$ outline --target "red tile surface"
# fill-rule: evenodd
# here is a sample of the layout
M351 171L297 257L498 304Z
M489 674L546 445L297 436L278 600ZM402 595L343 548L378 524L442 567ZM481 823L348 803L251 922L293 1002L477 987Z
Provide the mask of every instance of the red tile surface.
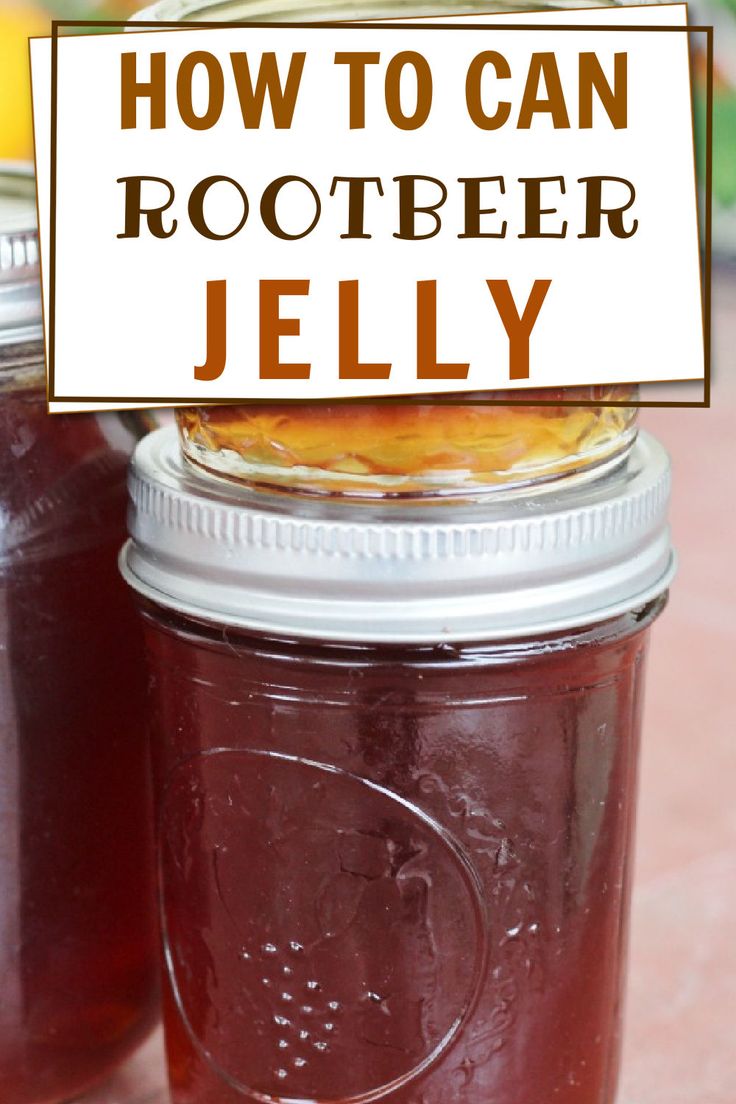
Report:
M642 770L627 1025L620 1104L736 1104L736 800L736 369L736 274L719 273L715 284L715 362L712 410L646 410L641 421L670 448L675 472L672 523L681 563L669 606L654 629L649 670ZM161 1040L157 1034L115 1080L83 1104L164 1104Z
M654 629L647 687L627 1024L621 1104L736 1104L736 804L736 493L736 273L719 273L715 284L713 405L711 409L643 411L642 424L660 437L672 455L674 470L672 524L681 563L669 606Z

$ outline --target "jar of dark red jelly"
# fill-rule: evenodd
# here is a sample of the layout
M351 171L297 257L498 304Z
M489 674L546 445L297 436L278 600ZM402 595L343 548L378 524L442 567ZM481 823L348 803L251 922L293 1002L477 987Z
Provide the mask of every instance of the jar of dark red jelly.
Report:
M142 652L139 624L128 593L117 572L117 553L125 528L125 469L134 439L116 416L47 415L43 358L33 180L27 171L0 165L0 1101L4 1104L49 1104L74 1097L123 1058L150 1027L155 1014L157 965Z
M173 1104L553 1104L612 1104L618 1071L644 662L650 625L663 607L674 564L666 522L670 465L660 444L643 432L625 457L596 477L462 500L362 503L265 493L218 478L185 460L173 428L152 434L137 449L131 479L131 538L122 555L122 570L139 595L150 661L165 981L165 1024Z

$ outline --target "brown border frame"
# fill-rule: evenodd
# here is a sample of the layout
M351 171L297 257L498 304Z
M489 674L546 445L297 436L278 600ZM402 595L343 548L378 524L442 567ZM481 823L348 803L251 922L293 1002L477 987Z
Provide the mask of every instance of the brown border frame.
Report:
M714 27L705 25L667 26L563 24L461 24L444 22L440 24L384 22L349 23L338 21L300 22L228 21L200 22L97 20L51 20L51 99L48 333L47 362L48 402L101 403L126 406L217 405L280 403L288 404L357 403L414 403L427 401L428 395L355 397L315 399L289 399L225 398L203 403L201 397L187 398L155 397L57 396L55 392L56 270L58 70L58 41L60 28L113 28L134 33L144 28L154 30L174 29L179 30L237 28L339 29L346 30L386 29L397 30L460 30L497 31L508 30L628 32L668 32L692 34L704 33L706 37L706 164L705 169L704 256L701 268L701 302L703 321L704 357L703 400L695 402L611 401L605 405L663 408L711 408L712 302L712 202ZM512 389L505 392L508 397L501 399L478 399L467 393L450 398L441 394L432 394L432 403L451 405L552 406L600 406L595 400L522 399L527 389ZM699 380L641 380L640 383L664 383L699 382ZM580 386L622 386L626 384L601 384Z

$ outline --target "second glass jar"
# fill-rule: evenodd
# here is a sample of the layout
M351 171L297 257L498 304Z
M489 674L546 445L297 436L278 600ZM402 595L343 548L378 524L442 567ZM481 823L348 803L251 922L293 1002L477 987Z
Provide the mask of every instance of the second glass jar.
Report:
M636 435L635 387L611 385L515 392L487 392L453 397L453 403L420 402L388 403L253 404L186 408L177 413L182 445L188 458L202 468L264 490L282 490L336 497L405 498L453 496L529 486L595 470L624 455ZM522 11L528 6L518 0L489 3L475 0L207 0L163 0L135 17L144 20L269 22L460 16ZM534 8L576 7L570 0L548 0Z

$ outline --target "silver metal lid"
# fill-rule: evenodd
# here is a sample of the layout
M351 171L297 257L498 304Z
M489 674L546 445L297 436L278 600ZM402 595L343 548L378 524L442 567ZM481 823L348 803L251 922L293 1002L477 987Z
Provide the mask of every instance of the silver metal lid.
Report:
M28 163L0 162L0 345L37 340L42 339L42 320L39 251L35 191L33 169Z
M137 591L163 606L204 619L266 633L337 641L424 642L518 638L592 624L645 605L666 590L675 569L667 521L670 469L667 453L655 439L642 432L625 461L602 477L542 492L502 495L469 505L365 506L317 503L292 497L267 497L196 470L182 457L174 427L154 431L138 445L130 474L130 540L121 553L122 574Z

